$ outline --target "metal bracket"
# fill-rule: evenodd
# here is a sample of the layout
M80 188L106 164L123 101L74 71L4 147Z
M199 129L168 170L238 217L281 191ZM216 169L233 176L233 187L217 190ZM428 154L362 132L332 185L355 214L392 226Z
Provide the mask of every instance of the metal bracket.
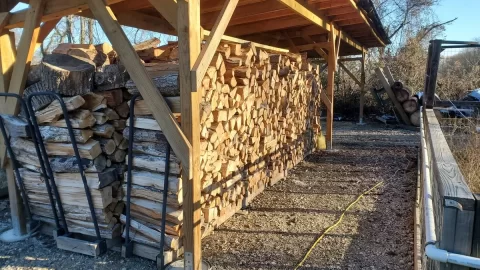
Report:
M457 210L463 211L463 205L458 202L454 200L448 199L444 199L444 201L445 207L449 207L459 209Z

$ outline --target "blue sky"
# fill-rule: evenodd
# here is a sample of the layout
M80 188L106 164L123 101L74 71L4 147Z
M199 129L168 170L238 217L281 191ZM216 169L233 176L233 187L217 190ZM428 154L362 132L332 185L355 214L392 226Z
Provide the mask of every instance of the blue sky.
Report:
M457 17L459 18L451 24L446 26L445 39L449 40L470 41L480 37L480 0L442 0L440 4L435 9L439 21L447 21Z

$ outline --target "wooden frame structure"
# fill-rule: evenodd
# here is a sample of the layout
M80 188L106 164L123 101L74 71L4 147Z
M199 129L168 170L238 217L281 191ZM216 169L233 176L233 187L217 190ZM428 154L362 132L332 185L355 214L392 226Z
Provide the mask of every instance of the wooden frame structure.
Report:
M328 82L326 93L322 92L322 99L327 108L327 145L332 149L334 81L337 66L347 69L342 63L337 64L338 57L346 55L360 55L363 64L367 48L385 46L388 42L382 27L363 9L359 7L356 0L312 0L308 1L284 0L201 0L131 0L8 0L0 5L0 91L22 94L34 50L55 26L61 17L73 14L97 19L114 48L127 65L128 72L146 101L155 118L182 164L184 200L184 234L185 268L190 269L199 269L201 260L200 195L199 162L200 158L199 91L201 81L220 41L243 42L247 40L262 43L255 46L273 51L288 51L280 47L325 58L328 64ZM176 122L164 99L158 92L120 25L130 26L178 36L180 56L181 128ZM7 164L14 227L20 235L25 229L22 219L20 199L16 192L11 167ZM6 100L0 100L1 113L16 114L19 108L17 103ZM9 29L23 27L20 43L15 51ZM19 2L28 2L29 9L12 13L7 12ZM362 78L358 80L348 72L363 89L365 79L363 66ZM201 47L202 40L205 40L205 46ZM0 149L3 158L5 150Z

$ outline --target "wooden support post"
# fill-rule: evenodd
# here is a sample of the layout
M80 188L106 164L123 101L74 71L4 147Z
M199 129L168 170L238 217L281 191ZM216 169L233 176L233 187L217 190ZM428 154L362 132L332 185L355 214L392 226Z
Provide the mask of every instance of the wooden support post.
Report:
M365 93L365 84L366 80L365 71L365 67L366 53L364 52L362 53L361 66L361 76L360 81L361 85L360 94L360 103L359 120L358 124L362 125L363 123L364 125L363 117L364 119L364 113Z
M183 183L183 191L184 201L183 205L184 221L183 225L184 239L184 269L189 269L198 270L201 266L201 203L200 199L201 193L200 166L200 99L201 91L198 91L194 84L196 83L191 72L199 56L201 47L200 6L200 0L177 0L178 8L177 12L178 16L178 20L177 25L180 56L179 63L180 88L181 98L182 129L192 146L191 157L192 162L191 167L192 172L191 176L183 175L182 179Z
M4 92L13 93L22 95L25 85L26 79L34 52L35 46L40 30L40 22L43 12L45 1L41 0L30 0L30 5L27 11L27 15L17 51L16 60L15 59L15 53L13 42L13 36L9 33L2 33L0 50L2 51L1 55L2 67L2 87ZM22 199L16 186L13 169L9 161L7 162L6 171L9 194L13 231L16 236L20 236L26 234L26 220L23 211L23 206ZM18 100L14 99L7 99L2 106L2 113L17 115L19 109ZM1 148L0 158L3 163L6 159L5 149ZM6 58L2 59L5 54Z
M336 39L335 30L331 29L333 30L329 32L329 40L331 43L331 49L328 53L328 64L327 87L327 96L331 103L330 108L327 108L327 126L326 139L327 149L333 149L333 123L334 101L334 83L336 66L336 62L337 56L335 42Z

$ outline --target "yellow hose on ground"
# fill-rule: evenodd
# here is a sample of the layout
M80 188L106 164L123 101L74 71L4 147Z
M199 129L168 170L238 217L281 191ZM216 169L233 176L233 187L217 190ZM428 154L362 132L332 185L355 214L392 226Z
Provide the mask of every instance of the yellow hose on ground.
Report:
M376 188L382 184L383 184L383 180L371 188L364 192L359 196L358 195L357 199L348 205L339 218L336 223L326 229L317 239L307 252L303 258L298 264L295 268L295 270L296 270L303 266L304 263L310 255L313 250L317 245L325 236L325 235L336 227L340 224L344 217L346 212L356 204L362 198Z

